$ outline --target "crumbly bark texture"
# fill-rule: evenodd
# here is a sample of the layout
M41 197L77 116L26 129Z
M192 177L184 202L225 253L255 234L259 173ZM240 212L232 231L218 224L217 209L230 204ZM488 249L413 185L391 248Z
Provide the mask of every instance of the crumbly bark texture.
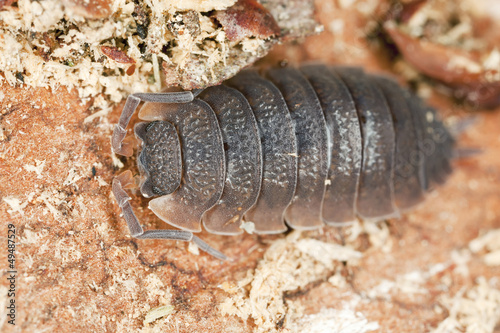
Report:
M460 146L481 148L480 155L454 162L454 172L446 184L429 194L425 203L398 219L374 224L359 224L343 229L328 227L316 231L265 236L245 234L233 237L200 233L200 237L234 260L221 262L182 242L132 239L111 192L111 183L114 176L129 168L137 175L134 158L118 158L111 153L110 136L124 103L113 109L99 109L95 104L105 105L106 98L98 95L93 102L82 102L77 90L59 89L3 84L0 93L0 236L7 237L7 223L15 224L17 233L16 262L16 326L8 325L6 314L8 283L5 277L0 282L0 327L2 332L65 331L175 332L346 332L346 327L355 332L498 332L500 316L500 249L498 243L500 228L500 165L498 128L500 112L478 113L476 122L458 140ZM363 65L370 71L394 72L378 39L366 35L390 7L388 3L378 0L317 1L318 18L325 27L325 33L305 39L304 43L279 46L263 61L264 65L287 59L290 63L314 60L335 64ZM463 118L468 111L423 82L420 90L451 124ZM145 229L168 227L147 209L147 201L136 192L131 194L133 207ZM0 253L0 268L6 277L6 241Z
M292 39L316 33L320 27L313 17L313 1L304 1L294 6L282 7L279 15L270 14L282 3L278 0L267 1L264 7L254 0L171 0L167 1L97 0L90 1L76 0L49 0L43 1L20 0L12 2L0 2L0 70L2 74L0 82L11 85L22 84L32 87L49 87L54 90L61 86L76 89L83 100L100 95L105 96L105 101L118 102L132 92L159 91L166 87L178 85L187 90L214 85L234 75L242 68L251 64L266 54L272 46L284 38ZM232 34L233 29L244 30L239 35ZM254 20L243 20L249 16ZM289 29L294 25L299 29Z

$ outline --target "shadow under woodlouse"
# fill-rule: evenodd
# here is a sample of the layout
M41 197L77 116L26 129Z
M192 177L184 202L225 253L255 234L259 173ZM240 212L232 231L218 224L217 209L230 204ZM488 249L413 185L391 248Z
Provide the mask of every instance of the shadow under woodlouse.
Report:
M138 163L141 174L141 193L146 197L156 197L149 202L149 207L159 218L181 230L143 230L130 205L128 196L123 188L133 180L129 171L113 179L113 190L133 237L193 241L204 250L219 258L227 258L192 234L201 231L201 220L208 232L228 235L241 234L242 219L253 224L256 234L283 233L289 227L297 229L314 229L325 225L346 225L358 219L377 220L394 217L422 201L424 193L435 185L443 183L450 172L454 140L433 109L427 106L417 97L388 78L364 73L361 68L306 65L299 68L272 68L261 75L256 70L244 71L222 85L200 91L156 94L134 94L129 97L113 134L112 145L115 153L131 156L131 148L124 139L128 122L141 100L147 103L140 109L139 118L146 121L135 126L135 134L143 143Z

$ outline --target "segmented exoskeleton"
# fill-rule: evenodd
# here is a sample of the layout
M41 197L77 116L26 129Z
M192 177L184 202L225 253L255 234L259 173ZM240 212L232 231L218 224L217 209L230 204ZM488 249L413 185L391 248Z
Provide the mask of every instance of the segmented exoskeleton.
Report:
M202 91L155 94L134 94L129 97L113 136L113 149L117 154L131 155L131 147L123 142L129 120L141 101L146 101L138 116L146 121L135 125L135 134L143 143L137 162L141 173L141 193L147 197L156 197L149 201L149 208L162 220L181 229L143 231L132 210L123 186L130 181L131 173L120 174L113 182L113 190L133 236L140 238L160 238L195 241L204 250L220 258L226 257L191 234L201 231L201 221L208 232L230 235L241 233L242 219L254 224L256 234L284 233L288 226L297 229L313 229L325 225L344 225L357 219L378 220L393 217L422 201L424 192L444 181L449 173L454 141L434 110L426 105L417 97L388 78L364 73L360 68L307 65L299 68L274 68L260 74L255 70L244 71L222 85L208 88Z

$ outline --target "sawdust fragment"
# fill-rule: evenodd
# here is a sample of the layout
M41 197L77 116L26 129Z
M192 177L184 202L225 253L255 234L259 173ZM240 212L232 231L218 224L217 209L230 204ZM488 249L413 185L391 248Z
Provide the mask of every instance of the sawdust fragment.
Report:
M453 264L455 264L455 260L452 260L444 263L437 263L433 265L427 270L416 270L395 276L394 280L382 279L380 281L377 285L366 292L371 299L379 298L380 299L391 300L393 296L400 295L404 295L410 299L413 299L419 295L425 295L429 292L425 284L431 279L447 269Z
M355 311L352 305L343 302L340 310L329 308L322 308L319 313L305 316L287 327L289 329L293 332L324 333L324 332L335 333L362 333L375 331L380 329L379 323L367 320L362 313Z
M64 182L63 183L64 186L72 185L75 186L76 189L78 189L78 187L76 184L76 182L84 177L83 175L77 173L77 169L73 167L69 170L68 175Z
M124 165L121 161L112 150L111 154L113 165L119 169L123 168L124 166Z
M40 179L42 178L42 173L45 166L46 161L44 159L43 161L35 160L35 165L31 165L27 164L23 166L24 169L30 172L34 172L37 174L37 178Z
M42 239L46 238L47 237L49 233L48 231L44 229L37 232L29 229L24 229L23 235L21 236L20 241L21 244L28 244L26 245L35 244L40 244ZM44 252L39 252L42 253Z
M18 213L22 215L24 215L24 213L23 209L27 206L28 202L26 202L22 203L20 199L10 196L6 197L2 199L12 208L7 210L7 212L11 215Z
M488 250L495 250L500 249L500 244L498 240L500 239L500 229L495 229L488 231L482 235L472 240L469 244L469 248L473 253L477 253L485 249Z
M248 221L242 221L241 226L240 224L240 229L241 229L250 234L252 234L255 230L255 226L254 222Z
M251 317L257 325L257 332L271 332L276 330L276 323L283 318L293 317L301 311L294 302L282 300L285 292L299 289L314 281L325 277L334 271L340 261L347 261L351 264L361 257L360 253L351 249L335 244L330 244L310 239L300 239L301 232L294 231L284 239L277 240L271 245L264 255L264 259L260 261L255 271L249 271L246 278L238 282L238 292L234 293L223 302L219 308L223 314L235 315L245 320ZM227 289L229 286L220 286Z
M445 305L450 315L442 322L438 326L433 332L435 333L456 332L463 332L486 333L494 332L495 327L500 319L500 290L492 286L492 282L489 283L484 277L479 277L475 286L468 290L462 290L453 297L443 295L441 302Z
M68 205L66 201L66 194L56 191L51 192L47 190L39 195L35 200L35 203L43 202L49 211L53 216L55 220L61 220L62 216L62 212L58 209ZM44 214L47 212L45 210Z
M193 242L189 242L188 245L188 251L193 254L195 255L199 255L200 254L199 249L199 247Z
M97 176L96 178L96 182L97 181L99 186L102 187L106 187L110 185L110 184L107 183L101 176Z
M487 266L500 266L500 241L499 243L500 235L500 229L493 229L495 230L490 230L473 240L469 244L469 249L474 253L478 253L482 251L488 252L482 257Z

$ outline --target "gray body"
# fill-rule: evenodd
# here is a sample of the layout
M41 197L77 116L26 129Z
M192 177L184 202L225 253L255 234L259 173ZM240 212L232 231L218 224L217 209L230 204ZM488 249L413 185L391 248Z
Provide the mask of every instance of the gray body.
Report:
M443 182L451 171L450 164L454 141L431 107L424 105L420 99L388 78L364 73L360 68L308 65L298 69L286 68L271 69L262 75L255 71L245 71L220 86L208 88L191 101L174 104L147 102L141 110L140 118L154 122L136 124L136 136L143 141L138 163L142 174L141 192L147 197L158 196L148 205L164 221L189 232L200 232L202 222L209 232L221 234L238 234L243 220L254 223L256 234L284 233L288 226L297 229L313 229L325 225L345 225L358 219L379 220L395 216L422 201L424 193L434 186ZM115 143L121 140L114 137L113 146L116 152L121 148ZM121 129L114 129L122 135Z

